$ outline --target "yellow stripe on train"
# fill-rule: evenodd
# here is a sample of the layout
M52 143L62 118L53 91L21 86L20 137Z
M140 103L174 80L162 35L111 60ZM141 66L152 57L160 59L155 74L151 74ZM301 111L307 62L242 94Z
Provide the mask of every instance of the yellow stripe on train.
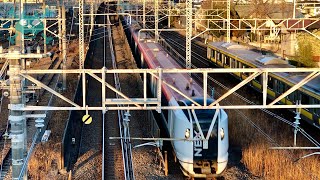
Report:
M313 116L310 112L304 109L301 109L301 114L308 118L310 121L313 121L312 115Z

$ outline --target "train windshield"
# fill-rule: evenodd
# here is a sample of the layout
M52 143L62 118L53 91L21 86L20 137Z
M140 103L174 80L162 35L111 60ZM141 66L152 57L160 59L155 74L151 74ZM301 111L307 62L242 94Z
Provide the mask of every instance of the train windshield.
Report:
M196 112L195 113L201 117L203 116L207 116L212 115L212 118L215 112L215 109L198 109L194 111ZM193 102L192 102L189 100L186 99L182 101L185 106L192 106ZM204 104L203 99L204 98L194 98L193 100L199 104L202 105ZM214 102L214 100L212 99L207 99L207 103L208 105ZM184 111L185 113L188 111ZM179 105L181 105L180 102Z
M208 132L209 129L215 113L217 111L214 109L199 109L194 111L196 112L195 113L199 122L201 128L204 133ZM188 120L192 119L192 121L194 125L194 129L198 132L200 131L195 123L195 120L192 114L192 111L190 110L183 110L184 113ZM192 106L193 102L189 101L191 100L186 100L180 101L179 100L179 105L182 106ZM216 136L217 134L218 121L216 121L214 125L213 129L210 135L212 137ZM204 104L203 102L203 98L195 98L194 101L202 105ZM212 99L207 99L207 104L210 104L215 101Z
M208 145L209 149L204 149L202 145L203 145L201 140L196 143L194 143L194 160L212 159L216 159L218 154L218 122L220 122L216 119L212 129L209 133L209 130L214 117L216 110L214 109L202 109L198 110L194 110L199 123L201 129L205 138L209 135ZM193 138L198 139L200 139L200 131L193 115L192 110L184 110L183 112L192 124L193 128ZM192 106L193 102L189 100L181 100L183 101L179 101L179 105L182 106ZM195 98L194 101L202 105L203 105L203 98ZM207 102L208 105L215 101L212 99L208 99Z

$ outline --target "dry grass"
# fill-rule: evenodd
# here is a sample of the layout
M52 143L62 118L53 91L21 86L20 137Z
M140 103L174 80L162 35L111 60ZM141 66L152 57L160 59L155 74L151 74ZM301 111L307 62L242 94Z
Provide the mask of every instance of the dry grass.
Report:
M267 179L287 180L290 179L320 179L320 174L319 167L320 159L318 156L314 156L296 161L294 160L313 151L294 150L274 150L268 149L272 146L277 146L271 143L246 121L240 118L238 114L231 110L229 113L230 122L229 127L229 135L231 144L234 144L242 147L242 162L252 174ZM293 146L293 133L292 128L276 119L262 113L257 110L244 110L243 113L250 117L256 117L255 119L251 119L256 124L273 139L274 139L277 145L284 146ZM298 146L312 146L300 135L297 142Z
M61 141L66 121L68 117L69 111L53 111L47 129L50 129L52 132L48 142L39 144L36 147L33 154L30 159L28 166L28 175L30 179L67 179L68 175L63 169L60 162L61 156ZM69 74L67 77L67 88L66 92L63 92L63 95L71 100L73 98L77 82L77 74ZM74 63L71 61L76 60L75 56L78 52L76 48L78 43L77 41L73 41L69 46L73 51L73 53L69 52L67 58L68 58L67 63L68 68L72 70ZM54 97L53 100L53 106L67 106L68 104L64 101L58 98Z
M28 164L28 174L29 178L34 179L50 179L54 177L56 177L53 179L60 179L62 178L57 178L59 169L60 169L59 164L61 164L60 161L60 154L61 144L59 143L54 144L51 140L46 143L37 145L32 158L30 160Z

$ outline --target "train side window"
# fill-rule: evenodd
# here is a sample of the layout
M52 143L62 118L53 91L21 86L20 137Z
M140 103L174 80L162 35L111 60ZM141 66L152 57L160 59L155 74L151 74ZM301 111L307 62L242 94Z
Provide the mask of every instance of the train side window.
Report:
M287 96L289 100L292 100L290 101L295 102L297 100L296 95L297 97L297 92L295 91L291 93ZM290 88L288 85L288 90Z
M225 59L225 64L229 66L230 68L230 57L226 56Z
M235 62L233 58L230 58L230 67L233 68L234 68L234 67L235 63L234 65Z
M211 53L211 57L215 57L215 50L212 50Z
M320 100L316 99L317 98L310 97L311 99L311 103L313 104L317 104L315 105L320 104ZM313 113L319 116L320 114L320 108L315 108L311 109Z
M222 61L222 57L223 57L221 53L219 53L218 58L217 60L220 61Z
M268 88L272 90L274 89L274 82L272 81L274 81L272 77L269 76L268 79Z
M300 92L300 99L302 104L310 104L309 97L309 96L304 93Z
M234 68L237 68L238 66L238 61L234 60Z
M250 76L251 73L247 72L245 72L244 75L246 76ZM243 64L242 68L249 68L249 66L248 66L244 64Z
M320 115L320 108L315 108L314 110L316 115L317 114L319 117ZM314 103L315 104L320 104L320 100L318 99L313 99L315 100Z
M260 84L261 80L261 75L258 76L254 78L257 82L259 82Z
M284 89L284 83L280 81L276 80L275 81L276 89L275 87L276 92L280 94L283 93Z

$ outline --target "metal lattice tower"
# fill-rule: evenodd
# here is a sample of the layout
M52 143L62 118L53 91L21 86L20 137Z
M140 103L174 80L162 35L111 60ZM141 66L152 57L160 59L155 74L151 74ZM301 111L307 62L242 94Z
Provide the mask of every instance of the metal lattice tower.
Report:
M82 69L84 68L84 57L85 59L84 54L84 30L83 23L84 25L83 12L84 4L84 0L80 0L79 3L79 68Z
M90 16L91 20L90 18L91 25L89 26L91 26L89 39L91 39L92 34L94 26L94 2L95 1L91 0L90 5L90 13L91 15Z
M155 42L158 42L159 40L159 33L158 28L159 16L158 18L159 11L159 7L158 0L155 0L155 11L154 9L155 13L154 11L155 15Z
M143 0L143 29L147 28L146 27L146 24L145 26L146 22L146 0Z
M192 30L192 0L187 0L186 3L186 68L189 69L191 68L191 48Z
M230 13L230 0L227 0L227 42L230 43L230 18L231 20Z

